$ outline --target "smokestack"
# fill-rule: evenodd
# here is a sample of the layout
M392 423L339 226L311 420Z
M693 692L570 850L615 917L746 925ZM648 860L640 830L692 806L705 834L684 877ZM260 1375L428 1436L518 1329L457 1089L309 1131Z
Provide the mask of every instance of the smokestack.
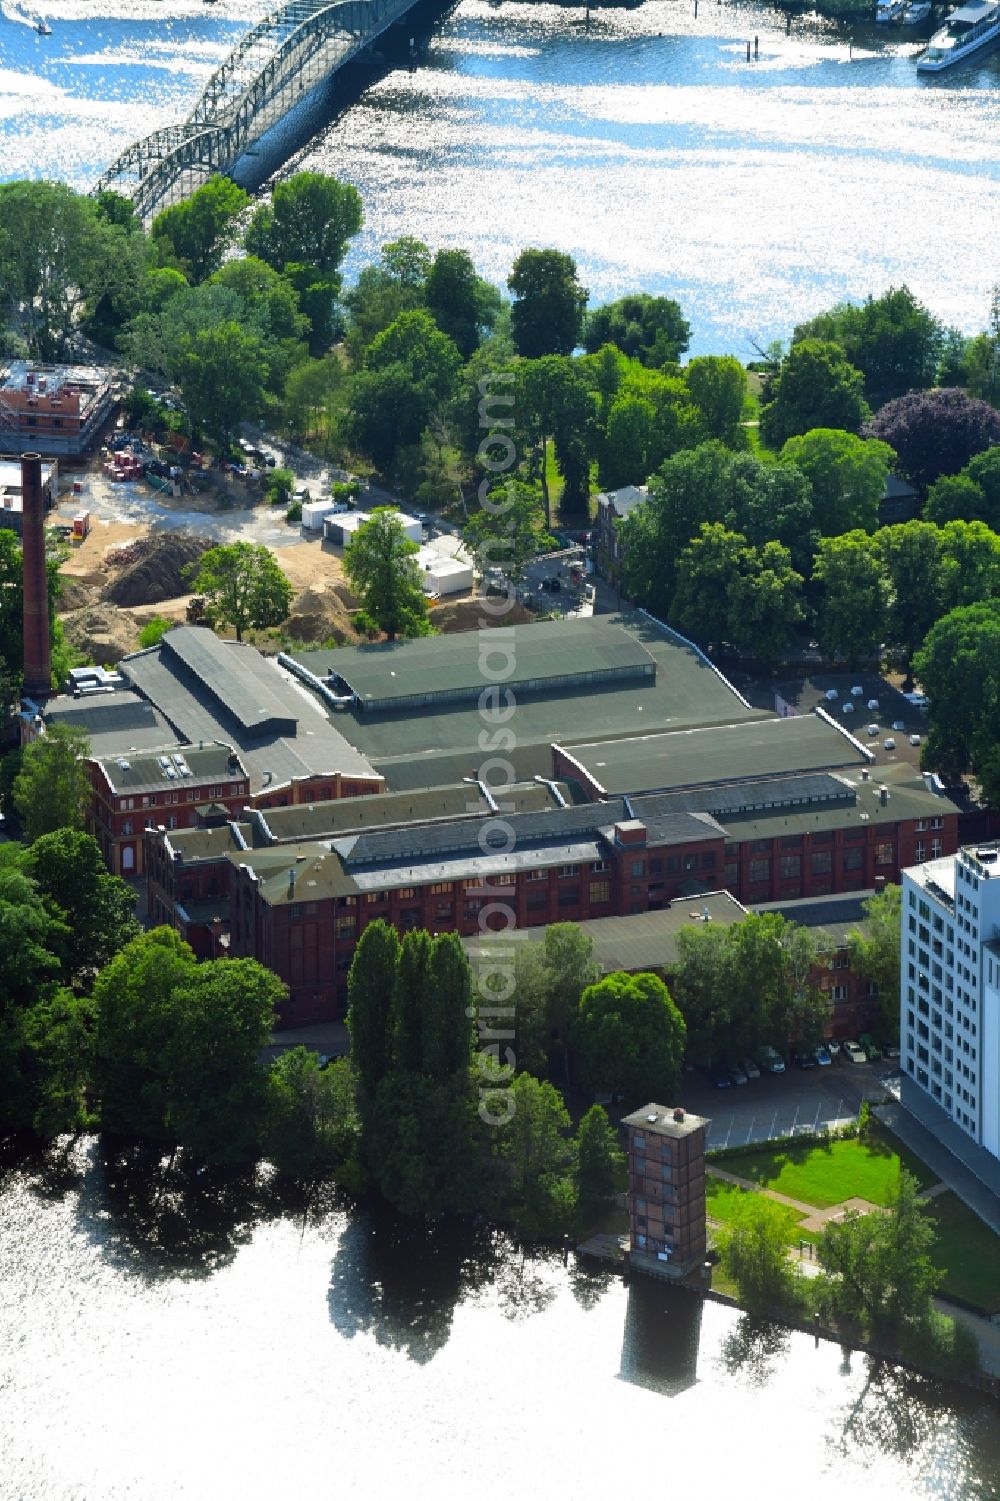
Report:
M44 528L44 507L40 455L28 453L23 455L21 463L23 578L23 695L36 701L44 700L51 693L51 666Z

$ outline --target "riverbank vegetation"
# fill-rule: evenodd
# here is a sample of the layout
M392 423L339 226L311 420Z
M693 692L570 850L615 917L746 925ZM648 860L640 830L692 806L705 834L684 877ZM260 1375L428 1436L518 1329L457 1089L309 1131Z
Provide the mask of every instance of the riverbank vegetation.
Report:
M944 1279L931 1203L920 1198L918 1180L883 1141L876 1152L866 1154L876 1171L865 1178L881 1208L864 1213L850 1209L828 1220L811 1240L815 1248L808 1275L790 1253L801 1235L797 1210L763 1194L734 1190L719 1201L721 1224L716 1236L723 1274L734 1284L741 1302L751 1311L799 1322L808 1321L944 1377L963 1377L978 1371L978 1350L974 1334L957 1320L935 1311L932 1300ZM830 1195L844 1187L822 1154L828 1149L850 1146L855 1166L865 1155L864 1131L853 1141L806 1146L794 1184L806 1202L832 1201ZM740 1154L726 1157L726 1170L740 1171Z

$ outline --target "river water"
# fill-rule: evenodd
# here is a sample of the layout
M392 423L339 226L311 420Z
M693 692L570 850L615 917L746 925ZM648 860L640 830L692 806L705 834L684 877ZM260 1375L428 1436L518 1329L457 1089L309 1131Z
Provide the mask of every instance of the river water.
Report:
M771 1501L994 1501L1000 1493L1000 1434L996 1408L804 1335L753 1326L734 1310L650 1283L585 1272L555 1254L526 1254L495 1232L406 1229L338 1203L332 1194L303 1217L301 1206L281 1203L260 1177L237 1183L181 1178L153 1164L111 1171L93 1141L82 1143L64 1167L24 1159L0 1161L0 1496L5 1501L280 1501L302 1497L546 1497L601 1501L616 1495L767 1498Z
M693 351L752 352L752 342L787 335L796 321L844 296L860 296L904 280L946 321L970 332L983 326L997 269L993 252L1000 223L1000 54L928 82L914 73L917 40L898 30L797 18L788 33L784 14L755 5L692 0L650 0L638 9L595 11L586 30L581 9L466 0L439 23L422 66L385 75L313 143L301 160L352 179L365 197L366 227L348 266L353 272L387 240L412 233L436 246L467 245L482 272L501 284L517 251L528 243L556 245L576 255L594 302L640 288L678 296L694 325ZM214 65L263 6L250 0L71 0L42 6L54 31L41 38L24 23L18 0L0 3L0 177L43 173L86 186L131 138L184 115ZM747 64L747 40L757 37L760 57Z

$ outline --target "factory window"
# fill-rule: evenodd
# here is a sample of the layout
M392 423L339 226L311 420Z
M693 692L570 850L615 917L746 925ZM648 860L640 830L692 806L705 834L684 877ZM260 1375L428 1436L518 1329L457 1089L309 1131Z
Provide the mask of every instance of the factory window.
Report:
M701 865L703 869L708 870L714 869L716 865L716 855L714 851L710 851L702 853L701 860Z
M544 870L529 870L526 874L526 881L540 881L547 880L548 876L548 872Z
M895 862L895 846L889 842L878 842L875 847L875 861L876 865L893 865Z
M133 820L126 820L122 822L121 831L122 835L130 835L134 833Z
M558 868L558 877L561 879L569 878L575 876L579 873L579 865L565 865Z
M590 884L590 889L589 893L591 905L607 904L610 900L610 882L606 881L592 881Z
M934 838L931 842L931 858L935 859L941 857L943 847L941 838Z
M811 868L814 875L832 874L832 851L813 851L811 855Z
M578 885L561 888L559 894L559 905L562 907L574 906L578 904L580 899L580 889Z
M168 828L172 830L177 828L178 821L176 815L172 814L168 816Z
M453 884L449 882L444 882L440 883L431 884L430 891L432 895L437 895L449 893L453 890Z
M338 937L344 937L354 935L356 924L356 917L352 913L337 917L335 924L335 932Z
M415 894L415 889L411 887L397 889L396 895L400 900L412 898Z
M782 879L787 879L796 878L800 875L801 859L800 855L785 855L780 857L780 875Z
M756 860L751 860L749 868L749 879L751 883L755 883L768 881L770 877L770 859L758 859Z
M927 847L925 841L918 841L915 846L914 856L916 863L923 863L926 859Z
M380 902L384 899L384 894L380 892L371 892L366 894L365 899L365 903L368 905L376 904Z

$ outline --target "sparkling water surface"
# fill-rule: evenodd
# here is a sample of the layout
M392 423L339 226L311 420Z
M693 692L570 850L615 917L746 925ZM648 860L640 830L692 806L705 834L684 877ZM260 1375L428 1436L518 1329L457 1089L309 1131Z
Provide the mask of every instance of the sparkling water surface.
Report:
M274 1202L260 1178L237 1186L178 1179L156 1165L110 1178L92 1140L76 1148L66 1169L21 1161L0 1166L0 1497L7 1501L274 1501L303 1497L561 1497L599 1501L616 1494L762 1498L772 1501L993 1501L1000 1492L1000 1440L996 1408L806 1335L753 1325L735 1310L638 1278L628 1286L608 1273L587 1273L556 1253L524 1252L496 1231L398 1225L327 1199L308 1212Z
M514 255L526 244L553 244L574 254L594 302L640 288L678 296L692 318L694 352L731 349L742 355L842 296L859 296L905 280L944 320L970 332L984 325L994 279L1000 206L1000 54L928 81L914 72L919 39L901 30L796 17L788 33L785 15L762 6L700 3L696 19L692 0L651 0L635 10L595 10L587 28L580 8L466 1L439 22L421 67L382 76L301 155L298 163L325 168L355 182L365 198L366 226L347 267L352 274L381 244L405 232L437 246L468 245L483 273L502 283ZM0 34L0 176L46 173L86 186L133 137L184 115L212 67L265 7L245 0L139 0L42 5L53 35L40 38L27 23L33 11L4 0ZM747 64L747 41L757 37L760 56Z

